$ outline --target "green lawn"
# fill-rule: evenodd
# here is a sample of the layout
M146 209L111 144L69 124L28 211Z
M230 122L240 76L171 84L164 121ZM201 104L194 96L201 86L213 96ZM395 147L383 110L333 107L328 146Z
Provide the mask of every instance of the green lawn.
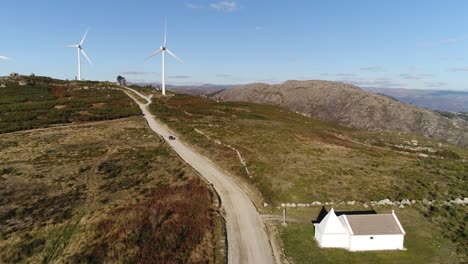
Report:
M281 237L284 244L286 256L296 264L327 263L395 263L401 264L432 263L459 263L455 254L456 250L453 244L428 222L416 209L401 209L396 212L406 232L404 246L408 249L405 251L385 251L363 252L352 252L342 249L322 249L318 247L314 237L314 228L312 223L303 220L307 219L306 215L316 215L316 211L308 209L292 209L300 212L292 212L293 217L299 217L303 221L295 222L291 222L285 227L280 228ZM316 216L308 218L311 221Z

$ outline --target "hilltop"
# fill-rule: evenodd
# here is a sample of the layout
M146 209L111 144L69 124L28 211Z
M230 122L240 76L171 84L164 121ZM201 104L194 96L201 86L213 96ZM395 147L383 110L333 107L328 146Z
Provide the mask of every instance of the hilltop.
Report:
M415 107L386 96L368 93L356 86L337 82L325 81L288 81L282 84L272 85L257 83L228 89L216 94L213 98L226 101L241 101L277 105L299 113L325 121L371 131L396 131L416 134L462 146L468 146L468 122L458 118L448 118L429 110Z

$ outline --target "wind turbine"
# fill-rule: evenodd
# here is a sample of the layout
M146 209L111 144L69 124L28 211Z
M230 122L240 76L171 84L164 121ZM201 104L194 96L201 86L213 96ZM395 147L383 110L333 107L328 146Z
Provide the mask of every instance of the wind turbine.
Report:
M12 60L9 58L4 56L0 56L0 59L7 60Z
M146 57L145 61L156 55L160 53L162 53L162 95L166 95L165 86L165 52L166 52L179 61L183 63L185 63L172 52L166 47L166 38L167 24L165 19L164 39L163 45L161 46L159 50L155 52L147 58Z
M68 45L65 47L72 48L77 48L78 60L78 80L81 81L81 54L85 55L84 56L88 61L91 65L93 64L89 58L84 51L82 47L83 44L85 40L89 30L87 30L83 36L79 44L73 45Z

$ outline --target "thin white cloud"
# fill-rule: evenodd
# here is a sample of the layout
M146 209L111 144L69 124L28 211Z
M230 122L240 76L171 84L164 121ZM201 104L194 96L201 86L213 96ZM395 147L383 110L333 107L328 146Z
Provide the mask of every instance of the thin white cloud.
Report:
M408 66L408 70L410 71L414 71L412 72L416 71L420 71L421 69L422 68L412 65L410 66Z
M361 67L360 70L363 71L368 71L379 72L383 72L386 70L382 67L380 66L371 66L367 67Z
M128 71L120 73L123 75L144 75L155 74L159 74L158 72L154 72L140 71Z
M443 56L445 57L441 57L440 59L446 61L463 61L464 59L464 57L460 56Z
M219 74L215 76L218 78L230 78L234 76L227 74L226 74Z
M376 78L372 79L358 78L350 78L352 79L347 79L337 80L339 81L352 84L359 86L374 87L382 87L386 88L397 87L402 87L406 86L406 84L398 83L393 82L391 79L387 78Z
M431 74L416 74L406 73L404 74L400 74L400 77L404 78L404 79L419 80L431 77L433 77L433 75Z
M261 30L264 28L260 26L256 26L255 29L256 30Z
M457 68L451 68L450 71L455 72L468 72L468 67L457 67L459 68L455 67Z
M188 2L190 3L185 3L185 7L189 9L199 9L204 7L201 5L195 4Z
M429 87L436 88L444 86L448 85L447 84L446 82L425 82L425 84L424 82L425 86Z
M169 76L169 78L176 79L189 79L193 77L186 75L175 75L173 76Z
M347 77L351 77L358 76L356 74L348 73L340 73L336 74L336 76Z
M210 4L210 7L217 10L223 11L227 11L231 12L237 10L238 8L238 6L236 2L234 1L223 1L219 2Z
M421 43L417 46L424 47L436 47L446 45L448 45L460 42L466 40L468 37L467 35L463 35L465 36L454 37L443 39L436 41L429 41Z

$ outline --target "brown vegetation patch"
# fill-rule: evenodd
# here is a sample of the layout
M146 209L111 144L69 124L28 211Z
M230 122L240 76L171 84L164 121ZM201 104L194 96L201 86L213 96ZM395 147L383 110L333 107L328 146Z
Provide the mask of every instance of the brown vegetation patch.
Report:
M199 181L195 172L183 162L146 125L140 117L82 125L66 126L3 134L0 139L0 263L76 263L80 262L95 263L133 263L137 262L156 263L187 263L212 263L216 257L214 246L219 239L215 232L219 227L217 215L211 211L211 197L207 187Z
M49 86L53 95L54 96L59 99L63 99L65 97L65 93L67 89L67 86L60 84L50 84Z
M88 259L97 262L109 261L114 262L121 260L131 263L206 263L212 262L214 250L212 241L211 195L206 187L195 183L191 183L183 186L167 187L155 191L148 195L149 198L131 206L115 209L109 213L107 218L95 225L95 237L99 242L88 247L83 253L79 253L73 256L72 260ZM202 252L194 252L195 248L203 243L205 242Z

